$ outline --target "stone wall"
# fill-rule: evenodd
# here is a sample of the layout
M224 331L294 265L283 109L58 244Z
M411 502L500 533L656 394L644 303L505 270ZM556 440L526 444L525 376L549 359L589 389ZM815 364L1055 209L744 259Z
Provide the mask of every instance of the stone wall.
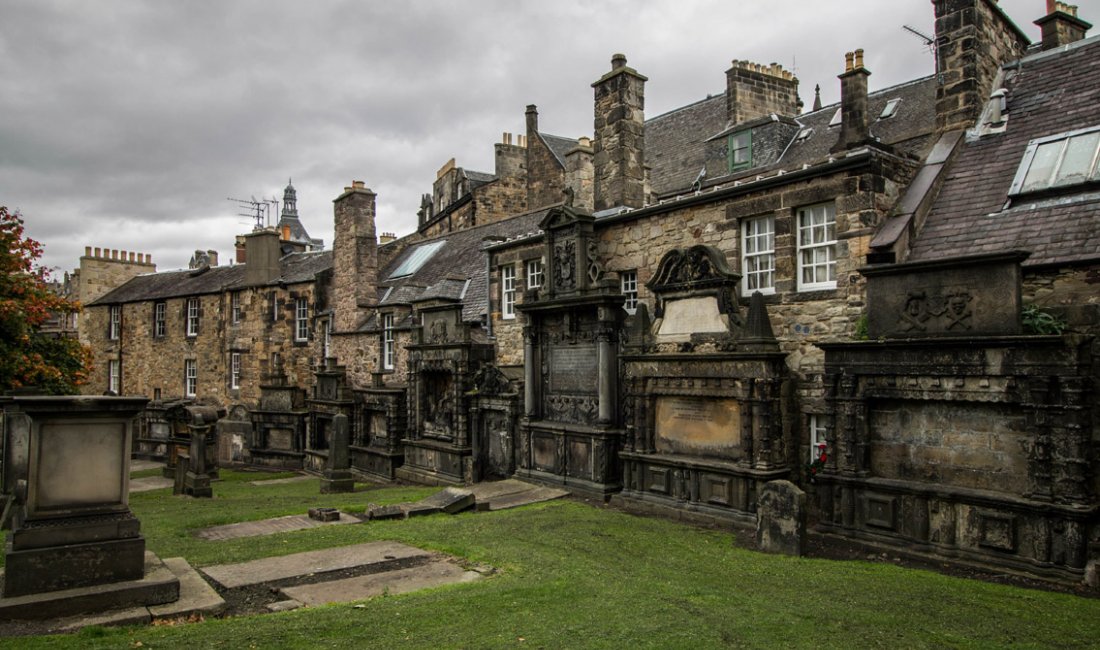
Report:
M542 138L536 132L533 136L529 136L527 142L527 190L526 203L529 208L534 209L562 202L562 191L564 187L564 168Z
M135 276L156 271L156 265L151 262L151 256L147 254L97 248L85 247L85 254L80 259L79 270L76 274L77 284L75 297L82 305L87 305ZM80 340L86 344L92 340L83 335L84 327L80 326Z
M802 104L798 96L798 80L790 71L784 70L782 66L774 63L768 66L745 61L734 60L727 73L727 116L730 124L738 124L774 113L781 116L794 116L799 114Z

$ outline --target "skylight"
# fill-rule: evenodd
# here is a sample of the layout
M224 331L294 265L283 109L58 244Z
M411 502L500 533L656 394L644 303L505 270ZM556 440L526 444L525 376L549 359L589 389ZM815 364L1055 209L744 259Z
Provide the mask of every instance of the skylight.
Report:
M415 273L442 248L446 241L446 239L421 245L414 248L408 253L404 260L390 275L388 279L394 279L411 275Z
M1070 186L1100 180L1100 125L1088 128L1032 140L1028 145L1009 192L1012 195Z
M842 120L842 108L837 108L837 109L829 124L830 127L836 126L841 124Z
M896 112L901 100L899 97L888 101L880 114L879 119L886 119L892 117Z

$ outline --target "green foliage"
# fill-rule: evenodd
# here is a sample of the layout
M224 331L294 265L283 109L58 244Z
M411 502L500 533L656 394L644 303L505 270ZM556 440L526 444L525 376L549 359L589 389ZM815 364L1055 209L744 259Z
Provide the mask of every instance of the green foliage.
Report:
M1060 335L1065 331L1068 325L1063 319L1041 309L1033 304L1024 307L1021 312L1023 331L1028 334L1047 335Z
M1100 618L1100 600L961 579L879 563L796 558L758 553L737 547L730 532L695 528L663 519L637 517L576 501L558 501L505 511L443 515L315 528L259 538L211 542L194 538L194 530L215 521L302 513L309 505L335 505L358 512L369 503L391 503L431 493L435 488L372 488L345 495L319 495L316 481L257 487L246 482L268 476L225 471L211 501L172 497L169 490L138 494L131 501L151 550L164 558L182 554L198 566L377 540L392 540L494 566L498 573L474 582L346 604L173 626L97 629L70 636L0 639L0 647L125 648L301 648L324 647L417 648L792 648L1094 647Z
M856 324L854 335L855 340L865 341L869 339L868 318L867 314L862 314Z
M86 380L91 364L91 351L72 338L55 338L42 333L41 328L52 314L69 314L80 311L80 305L51 292L46 284L48 274L37 263L43 248L37 241L24 236L23 219L17 214L9 213L6 207L0 206L0 393L25 386L35 386L47 393L56 394L75 393L78 386Z

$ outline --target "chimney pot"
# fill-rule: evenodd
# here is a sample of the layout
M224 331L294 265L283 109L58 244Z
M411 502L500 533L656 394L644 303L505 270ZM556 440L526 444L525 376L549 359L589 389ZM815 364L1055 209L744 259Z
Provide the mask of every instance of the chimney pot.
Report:
M102 253L101 248L97 247L95 248L94 249L94 257L97 258L101 257Z
M90 246L86 246L85 249L85 255L86 257L90 257L92 253L92 250Z
M136 260L136 253L134 252L129 252L129 258L128 258L130 262L135 262Z
M849 72L853 70L854 52L847 52L845 55L845 72Z
M864 53L863 49L861 48L855 50L854 55L855 60L854 67L858 69L864 67L863 59Z
M365 187L365 183L363 181L353 180L352 184L354 188L359 189L361 189Z
M621 68L625 66L627 62L626 56L621 53L617 53L613 55L611 61L612 65L612 69L617 69Z

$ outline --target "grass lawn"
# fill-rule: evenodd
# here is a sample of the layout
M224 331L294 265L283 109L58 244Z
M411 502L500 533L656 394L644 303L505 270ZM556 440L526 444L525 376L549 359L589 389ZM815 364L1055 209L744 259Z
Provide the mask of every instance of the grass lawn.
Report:
M411 647L416 648L787 648L1100 647L1100 600L965 580L891 565L769 556L735 547L729 533L697 529L664 520L636 517L575 502L559 501L511 510L317 528L265 537L209 542L196 539L191 531L205 526L303 512L308 506L325 505L360 511L369 503L394 503L431 494L433 488L375 488L348 495L318 495L316 481L256 487L246 481L275 476L224 471L212 501L171 497L169 489L132 495L131 506L142 522L149 548L162 557L185 556L195 567L375 540L395 540L493 565L501 572L478 582L348 604L174 626L86 629L77 635L0 640L2 647L145 648Z

